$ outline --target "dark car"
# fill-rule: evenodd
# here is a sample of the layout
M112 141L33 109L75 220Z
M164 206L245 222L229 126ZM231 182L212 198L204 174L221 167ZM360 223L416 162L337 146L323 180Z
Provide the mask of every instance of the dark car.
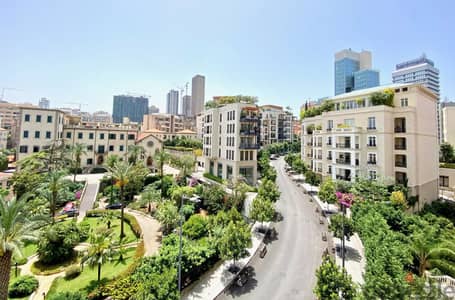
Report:
M79 213L78 209L72 208L74 209L71 209L65 210L60 213L60 215L64 216L73 217L79 215Z
M106 205L106 207L104 208L109 209L121 209L123 205L121 204L123 203L113 203Z

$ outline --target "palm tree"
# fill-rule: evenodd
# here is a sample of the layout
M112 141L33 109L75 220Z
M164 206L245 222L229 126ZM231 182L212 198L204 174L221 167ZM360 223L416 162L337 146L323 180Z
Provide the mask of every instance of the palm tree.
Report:
M151 210L151 203L159 201L160 196L159 193L153 186L149 185L144 190L141 195L141 201L147 201L148 203L148 211L150 214Z
M128 148L129 157L128 159L129 163L134 164L138 161L139 157L140 158L142 159L144 154L145 154L145 150L143 146L139 145L129 145Z
M120 159L118 155L114 154L107 156L106 164L108 167L109 168L113 168L116 163L120 161ZM114 180L112 176L111 177L111 184L110 201L113 201L113 192Z
M177 166L180 169L181 173L180 175L184 178L191 174L194 169L195 164L196 162L193 156L189 155L184 155L176 160Z
M155 154L155 159L154 157L155 162L159 165L159 172L161 179L161 198L163 198L164 192L164 180L163 182L164 174L164 164L170 160L170 154L164 151L164 149L162 149Z
M103 264L110 260L114 254L114 249L112 239L112 234L109 230L105 229L98 232L92 232L90 239L90 245L85 256L82 259L82 263L87 263L91 269L96 266L98 270L97 277L98 285L101 278L101 268Z
M113 179L116 181L116 185L120 188L120 192L121 210L121 227L120 238L123 238L125 236L124 231L124 208L125 204L124 193L124 189L128 182L130 178L131 174L131 165L124 162L118 162L114 163L113 167L110 167L109 170Z
M77 171L78 171L81 166L81 156L83 155L87 155L86 146L85 144L84 144L77 143L72 146L71 147L72 160L74 169L74 173L73 182L77 181L76 180Z
M49 201L52 218L52 225L55 221L55 215L57 203L59 199L61 194L67 187L68 182L65 180L66 172L64 171L57 171L53 170L48 173L44 182L40 186L41 192Z
M43 172L47 170L48 170L47 159L47 155L45 152L41 151L41 152L34 153L18 161L17 164L20 170L28 170L36 172Z
M0 196L0 279L0 299L7 299L11 265L11 259L14 254L22 257L21 249L24 241L31 241L36 240L35 230L37 225L36 220L29 218L27 214L28 210L26 206L28 195L26 194L18 200L14 198L10 200L5 200L3 196Z
M426 270L436 268L445 274L450 276L455 277L455 246L452 242L446 241L439 243L433 239L426 233L420 233L413 237L411 244L411 251L418 263L418 271L420 276L424 276Z

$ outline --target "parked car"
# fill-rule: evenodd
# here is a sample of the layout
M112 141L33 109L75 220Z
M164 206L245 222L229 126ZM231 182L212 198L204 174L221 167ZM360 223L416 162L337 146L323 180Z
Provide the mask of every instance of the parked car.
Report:
M125 206L121 203L112 203L105 206L107 207L104 208L109 209L121 209L123 205L123 207Z
M61 216L73 217L79 215L79 213L78 209L74 208L70 209L69 209L61 211L59 214Z

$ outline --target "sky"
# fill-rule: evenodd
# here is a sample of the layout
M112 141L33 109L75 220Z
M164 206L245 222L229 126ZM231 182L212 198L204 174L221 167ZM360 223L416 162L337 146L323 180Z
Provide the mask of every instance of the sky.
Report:
M308 99L316 99L334 94L334 53L342 49L371 50L373 55L373 68L380 70L381 84L391 83L391 73L397 63L426 54L440 70L441 97L455 100L455 27L453 23L454 1L389 0L373 1L243 0L162 0L126 1L104 0L50 1L0 0L0 92L4 87L4 100L12 102L28 102L37 104L41 97L49 97L52 107L80 107L85 111L103 110L112 112L112 97L117 94L136 93L150 96L150 102L164 111L167 91L186 85L196 73L206 76L206 101L217 95L257 95L260 104L274 104L292 107L297 115L298 107Z

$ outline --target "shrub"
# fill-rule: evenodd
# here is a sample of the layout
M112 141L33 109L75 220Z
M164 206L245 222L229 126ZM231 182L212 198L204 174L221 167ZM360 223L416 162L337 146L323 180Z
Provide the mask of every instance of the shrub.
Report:
M33 293L38 287L38 281L35 277L28 275L24 276L21 276L11 283L9 287L9 291L8 294L10 298L19 298L27 296Z
M76 265L72 265L66 269L64 278L67 279L71 279L75 278L80 275L81 271L81 270L80 266Z
M136 219L133 215L127 214L125 212L124 216L124 220L131 228L136 237L139 238L141 237L142 233L141 227L139 225Z
M219 177L209 173L204 173L203 176L209 179L219 183L223 183L223 179Z
M87 296L83 293L78 291L72 292L67 292L69 291L65 292L61 292L56 294L49 297L47 298L50 300L86 300L87 298Z
M188 238L193 239L198 239L208 234L208 227L207 229L208 222L206 218L206 217L199 215L192 215L183 225L183 234L187 236Z

